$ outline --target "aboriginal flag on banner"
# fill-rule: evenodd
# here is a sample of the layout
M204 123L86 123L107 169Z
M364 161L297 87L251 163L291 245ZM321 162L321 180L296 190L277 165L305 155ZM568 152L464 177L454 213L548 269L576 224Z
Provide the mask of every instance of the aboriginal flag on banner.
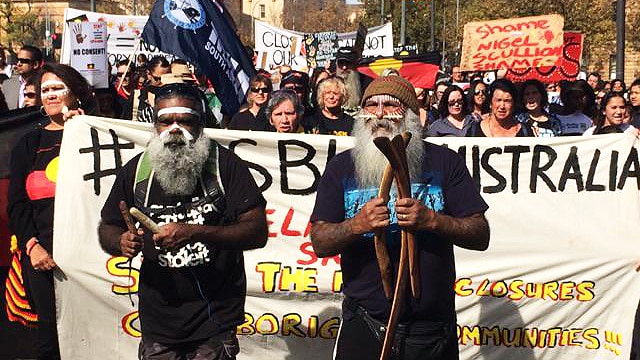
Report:
M398 70L401 76L408 80L415 87L430 89L434 88L435 83L438 73L441 60L441 55L436 52L430 52L422 55L402 57L391 57L368 59L364 59L358 66L357 70L362 73L372 78L376 78L387 68L393 68Z
M579 73L583 47L584 36L582 33L565 31L563 35L563 41L562 53L554 65L544 67L520 69L511 69L507 70L506 77L514 82L523 82L530 79L536 79L544 83L556 83L562 80L575 81Z
M249 82L255 71L251 60L233 27L231 18L225 7L220 3L214 0L156 0L142 34L142 38L146 43L156 46L160 50L191 62L203 72L211 81L222 104L223 112L228 115L234 115L244 101L249 87Z

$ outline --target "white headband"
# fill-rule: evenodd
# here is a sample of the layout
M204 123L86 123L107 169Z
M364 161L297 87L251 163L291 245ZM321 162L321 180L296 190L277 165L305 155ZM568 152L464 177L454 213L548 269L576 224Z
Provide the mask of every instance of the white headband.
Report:
M172 114L189 114L194 115L200 117L200 114L196 111L190 108L184 107L167 107L169 108L164 108L159 110L157 114L157 118L163 115Z
M60 85L64 86L65 90L67 87L67 85L63 82L59 80L50 80L46 81L41 84L41 88L54 85Z

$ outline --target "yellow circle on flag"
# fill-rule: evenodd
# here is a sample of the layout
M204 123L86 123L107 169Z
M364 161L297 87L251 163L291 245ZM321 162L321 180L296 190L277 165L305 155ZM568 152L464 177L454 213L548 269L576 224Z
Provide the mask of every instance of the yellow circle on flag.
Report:
M56 182L58 171L59 157L55 157L47 166L45 170L45 174L46 178L53 182Z

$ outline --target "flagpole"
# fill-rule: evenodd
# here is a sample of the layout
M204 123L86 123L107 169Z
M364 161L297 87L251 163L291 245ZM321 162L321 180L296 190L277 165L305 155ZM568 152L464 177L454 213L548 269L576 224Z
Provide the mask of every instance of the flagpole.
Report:
M141 46L141 42L142 40L143 39L139 38L137 43L132 54L131 55L128 60L129 60L127 64L126 68L118 82L117 89L119 92L122 87L124 77L126 76L133 60L135 58L136 52Z

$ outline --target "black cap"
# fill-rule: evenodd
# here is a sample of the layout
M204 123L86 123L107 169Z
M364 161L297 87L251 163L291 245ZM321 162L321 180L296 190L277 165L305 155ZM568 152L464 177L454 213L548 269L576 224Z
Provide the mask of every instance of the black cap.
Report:
M355 64L358 60L356 53L355 53L351 47L342 47L340 48L339 48L336 54L336 61L342 60L351 63Z

